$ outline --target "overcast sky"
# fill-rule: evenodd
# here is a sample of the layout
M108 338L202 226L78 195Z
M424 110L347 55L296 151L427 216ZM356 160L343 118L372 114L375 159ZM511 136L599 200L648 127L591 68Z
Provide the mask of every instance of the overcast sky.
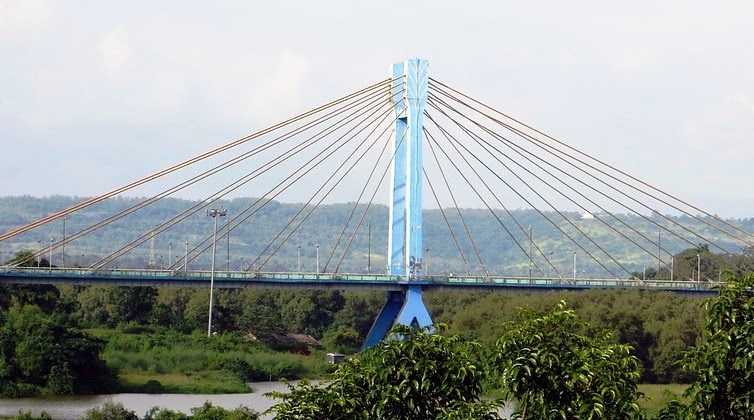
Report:
M713 213L728 217L754 217L754 60L754 3L749 0L720 1L526 1L373 1L237 1L215 2L179 1L78 1L0 0L0 139L3 159L0 165L0 195L97 195L388 77L389 64L413 57L429 59L431 76Z

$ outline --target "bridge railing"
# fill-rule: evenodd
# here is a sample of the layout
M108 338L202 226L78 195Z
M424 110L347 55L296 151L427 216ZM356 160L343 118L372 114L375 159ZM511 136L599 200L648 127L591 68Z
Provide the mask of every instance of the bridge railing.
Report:
M700 282L688 280L654 280L620 279L539 277L495 276L427 276L416 282L423 285L433 286L503 287L576 289L599 288L648 289L689 291L708 290L725 285L721 282ZM71 280L93 278L119 280L154 280L175 283L186 281L197 282L208 281L213 273L208 270L124 269L113 267L106 269L41 267L20 267L2 266L0 270L0 281L8 281L28 279L47 279L50 284L56 279L64 279ZM215 270L214 275L215 281L220 283L229 281L238 282L296 283L368 284L382 285L395 284L408 284L402 276L382 274L274 272L227 271Z

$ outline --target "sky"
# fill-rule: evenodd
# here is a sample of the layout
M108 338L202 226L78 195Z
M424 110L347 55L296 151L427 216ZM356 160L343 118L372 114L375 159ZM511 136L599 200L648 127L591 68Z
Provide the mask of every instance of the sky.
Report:
M0 0L0 192L0 196L98 195L388 77L391 63L415 57L429 59L431 76L711 213L726 217L754 217L754 178L748 170L754 159L754 53L754 3L748 0L708 1L470 1L398 1L364 2L324 0L315 2L82 1Z

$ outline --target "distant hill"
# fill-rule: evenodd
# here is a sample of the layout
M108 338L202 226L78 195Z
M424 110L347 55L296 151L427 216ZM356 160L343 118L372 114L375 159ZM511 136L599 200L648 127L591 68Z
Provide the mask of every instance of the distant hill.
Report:
M605 256L603 250L630 271L640 271L647 267L658 267L656 238L661 234L653 221L659 221L660 216L620 215L621 223L606 215L583 215L573 212L562 213L568 220L553 212L541 214L533 210L496 211L496 218L488 210L472 209L455 210L447 208L444 213L436 209L424 211L423 239L425 266L431 274L483 274L483 268L492 274L529 275L529 251L531 247L534 276L539 275L538 266L545 275L555 275L555 270L544 261L546 256L561 275L572 276L574 256L578 276L606 276L601 264L623 275L618 265ZM263 271L296 271L300 265L302 271L314 271L319 250L321 270L345 272L384 272L386 267L388 208L382 205L372 205L357 233L341 233L353 209L353 204L332 204L318 207L299 228L292 233L295 222L276 237L280 231L301 209L301 204L272 202L231 232L230 239L222 238L217 243L217 268L235 270L262 266ZM167 198L66 245L65 258L67 266L86 266L198 202ZM166 267L169 259L182 265L187 241L190 248L212 235L212 221L200 211L154 237L155 266ZM0 232L6 232L86 200L81 197L56 196L43 198L23 197L0 197ZM102 219L138 204L143 198L118 197L84 209L66 218L64 234L68 237ZM11 254L24 249L38 250L63 237L63 221L60 219L0 244L0 258L6 260ZM693 218L684 216L670 218L712 242L722 244L734 253L742 248ZM111 264L123 267L146 267L149 260L151 241L146 241ZM705 243L702 239L688 235L682 239L666 232L660 236L663 249L673 253ZM227 208L229 216L238 215L254 199L238 198L214 203L214 208ZM749 231L754 230L753 218L729 221ZM209 252L205 252L191 267L209 267ZM623 222L655 241L650 243L625 229ZM62 265L62 249L55 249L52 254L53 265ZM354 226L365 206L359 205L350 226ZM616 232L613 228L640 243L644 250ZM594 261L575 243L579 243L601 262ZM663 264L669 264L670 257L662 251ZM226 219L218 219L220 235ZM587 233L594 243L584 238L578 230ZM350 241L349 251L344 257L342 251ZM340 246L332 252L340 236ZM280 242L289 235L288 240L280 247Z

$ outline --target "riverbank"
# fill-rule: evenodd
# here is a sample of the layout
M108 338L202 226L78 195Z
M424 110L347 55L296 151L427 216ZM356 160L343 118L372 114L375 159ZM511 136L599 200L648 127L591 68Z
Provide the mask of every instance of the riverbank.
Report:
M29 412L35 417L44 412L48 413L53 419L70 420L83 418L89 410L108 402L119 403L126 409L134 412L141 418L153 407L167 408L171 410L189 414L192 408L199 407L208 401L216 406L231 410L241 406L245 406L261 413L273 406L276 401L263 395L274 390L284 392L288 389L283 382L256 382L248 384L252 392L248 393L226 394L152 394L126 393L106 395L26 398L20 399L0 399L0 418L15 418L20 412Z
M16 417L20 412L30 412L34 417L46 411L54 419L69 420L83 418L89 410L108 402L119 403L129 410L134 412L142 418L146 412L154 407L160 407L189 414L192 408L199 407L208 401L216 406L231 410L243 405L261 413L273 406L276 401L263 395L272 391L286 392L288 388L281 381L248 383L252 392L231 394L152 394L126 393L106 395L58 397L46 397L15 399L0 399L0 419ZM639 390L646 396L638 402L648 414L653 415L670 400L680 397L688 385L680 384L639 384Z

